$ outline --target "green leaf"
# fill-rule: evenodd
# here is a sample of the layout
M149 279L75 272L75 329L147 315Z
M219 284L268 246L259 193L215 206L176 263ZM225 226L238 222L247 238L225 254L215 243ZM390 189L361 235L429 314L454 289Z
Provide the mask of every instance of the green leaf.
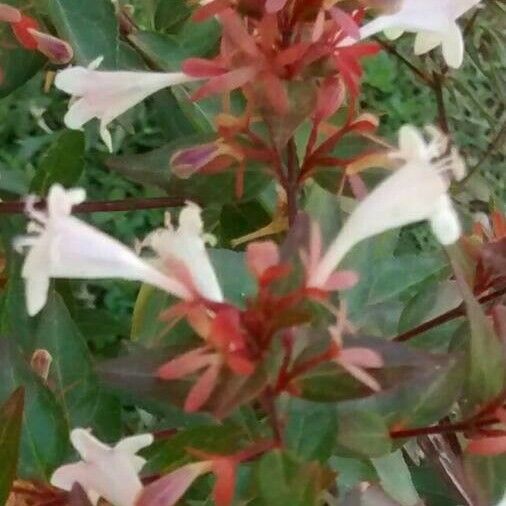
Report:
M180 70L182 62L190 56L186 53L178 39L174 36L155 32L140 30L129 35L128 37L131 42L143 55L146 58L159 69L168 72Z
M191 57L204 57L211 56L219 46L220 28L216 20L212 19L203 23L196 23L191 20L187 21L177 35L172 35L140 30L128 36L133 45L148 59L154 63L160 70L171 71L179 71L184 60ZM176 21L172 4L171 6L171 20Z
M204 134L200 134L182 139L178 139L152 151L140 154L108 157L105 162L109 168L138 183L157 186L167 191L168 195L182 196L203 206L237 201L235 184L236 180L236 174L234 168L215 174L196 174L188 179L181 179L171 174L170 160L173 154L180 149L208 142L214 139L216 135ZM262 171L261 165L254 163L247 165L244 177L245 179L243 200L251 199L258 195L269 183L270 177Z
M52 184L59 183L66 187L70 187L76 184L80 177L84 168L84 153L85 145L83 132L72 130L66 130L59 134L43 156L40 162L39 167L31 183L31 190L43 195L46 194Z
M384 389L375 395L341 404L341 409L348 411L363 410L380 414L387 420L389 425L400 423L407 427L413 427L431 424L448 414L450 408L460 395L464 384L465 372L465 364L462 355L449 355L430 354L405 346L399 347L399 343L386 343L372 347L382 355L385 363L383 370L379 370L376 377ZM353 339L357 346L367 346L367 340L363 341Z
M140 348L133 348L129 354L110 359L100 363L97 369L101 381L127 404L133 404L148 411L164 417L164 422L174 427L183 427L205 422L208 418L200 414L188 414L183 412L181 408L191 385L190 381L160 381L156 376L156 370L164 363L187 349L179 346L168 348L147 350Z
M0 408L0 461L2 464L0 467L0 504L6 504L13 481L15 477L18 463L19 450L23 415L24 403L24 392L23 388L18 388Z
M256 291L256 285L254 280L245 263L245 257L243 253L224 249L209 249L210 259L217 276L219 284L224 294L225 299L244 307L247 298L254 295Z
M175 345L188 344L193 332L187 325L181 324L172 329L163 321L159 317L161 313L175 303L175 298L148 285L142 285L135 304L133 313L131 335L132 340L136 341L149 348L163 343L171 346ZM238 305L244 306L246 299L255 293L256 289L255 283L245 264L243 253L222 249L209 249L208 252L220 286L226 299Z
M14 389L23 386L25 390L25 408L21 440L18 474L20 478L38 479L48 481L51 474L57 465L61 464L68 448L68 432L63 413L53 394L30 368L16 347L9 338L0 338L0 401L4 401Z
M316 463L300 462L279 450L275 450L264 455L255 466L256 481L259 494L259 501L253 504L269 506L276 505L305 506L315 506L320 503L320 493L330 485L334 478L333 473Z
M62 405L68 430L78 427L91 427L100 439L117 439L120 435L120 406L117 400L102 390L99 386L97 378L92 368L91 357L83 338L59 295L54 292L49 295L47 304L42 312L36 334L36 344L38 348L46 349L51 355L53 359L50 371L49 380Z
M337 441L339 445L347 451L351 452L352 456L358 455L371 457L385 455L391 451L392 445L388 427L383 417L373 412L359 411L342 414L339 418L339 430L337 436Z
M415 506L419 504L420 498L415 488L412 480L410 471L405 461L401 450L397 450L396 452L372 459L372 462L380 478L380 483L385 491L402 506Z
M104 57L103 68L116 69L118 65L119 45L119 38L118 25L114 10L114 4L109 0L61 0L47 0L47 10L50 18L57 30L60 37L68 41L73 48L76 61L81 65L87 65L100 56Z
M155 15L155 27L159 30L166 30L172 32L176 32L181 28L183 23L187 20L191 13L191 10L185 0L161 0L158 4Z
M337 235L342 224L342 212L339 200L336 195L324 189L320 186L316 184L311 184L305 203L305 209L313 220L317 222L320 228L323 244L324 246L328 246Z
M368 348L376 352L382 357L384 364L382 368L368 371L381 385L381 391L376 393L354 378L337 364L327 363L313 369L304 375L296 379L295 384L303 398L320 402L340 402L339 409L343 412L360 410L374 412L387 418L389 425L400 421L407 426L425 425L433 422L445 415L461 393L464 381L464 362L461 356L430 354L410 347L401 343L390 342L375 338L354 337L344 340L344 346ZM325 330L313 330L306 333L311 345L300 354L295 364L299 364L318 355L328 348L328 341L325 337ZM303 335L298 335L299 342Z
M219 236L223 244L229 245L235 239L240 238L258 230L267 225L273 220L260 201L256 199L246 202L242 202L227 204L222 208L220 218L220 229L214 234Z
M108 168L120 174L137 183L157 186L168 191L170 187L169 183L172 177L171 170L170 161L174 153L181 149L193 146L198 144L210 142L217 137L213 134L197 134L192 136L188 136L182 139L177 139L156 149L141 154L137 154L118 156L110 156L106 158L105 162Z
M485 457L473 455L467 455L465 459L466 468L472 470L472 474L476 478L482 489L485 498L483 504L497 504L499 505L505 494L504 481L506 474L506 454L495 456L489 456Z
M471 410L493 400L503 391L506 383L506 356L503 344L495 332L492 324L485 314L483 309L476 299L467 283L462 262L459 253L458 246L448 247L448 251L461 293L464 299L469 326L469 339L467 353L466 392L466 400Z
M358 283L353 289L344 291L341 295L345 301L351 319L355 314L359 319L370 298L371 286L379 271L378 266L382 265L386 259L391 258L398 240L398 231L390 231L377 236L363 241L353 248L352 252L348 254L340 265L340 269L348 269L356 271L359 275L360 279Z
M335 407L331 405L324 405L295 399L290 399L290 403L287 412L287 423L285 429L285 440L287 447L304 460L319 460L321 463L327 461L332 455L334 448L338 425L338 421Z
M167 323L160 320L159 315L174 303L174 298L167 294L149 285L143 284L140 289L136 300L132 317L131 339L138 342L147 347L152 347L165 341L165 337L169 334L171 329L168 327Z
M29 351L33 350L34 333L34 320L30 318L26 310L25 291L24 282L20 275L21 265L22 259L11 250L6 273L8 280L7 284L2 294L2 299L0 309L0 332L4 335L15 335L18 343L25 351ZM9 249L11 243L9 242Z
M377 304L396 297L419 284L428 278L442 271L447 265L442 256L438 254L415 254L413 255L403 255L399 257L393 257L389 259L384 259L370 287L368 302L371 304Z
M0 85L0 98L5 97L24 84L36 74L43 66L46 60L43 56L34 51L29 51L19 47L17 41L11 39L3 42L0 51L0 60L2 63L2 79Z
M130 41L138 50L154 67L164 71L180 71L183 61L190 57L204 57L209 56L219 44L219 26L215 20L204 23L194 23L190 21L185 24L186 29L176 36L140 30L128 36ZM196 131L210 133L214 131L214 114L221 111L220 106L215 103L221 104L217 98L206 99L197 103L191 101L187 88L199 87L199 83L194 85L176 86L171 88L170 93L176 100L182 114L194 127Z
M199 450L213 454L229 454L237 452L245 439L245 434L237 426L231 424L213 425L198 426L179 431L166 439L158 442L151 446L148 453L148 461L143 473L165 473L189 462L194 459L188 451L189 448Z

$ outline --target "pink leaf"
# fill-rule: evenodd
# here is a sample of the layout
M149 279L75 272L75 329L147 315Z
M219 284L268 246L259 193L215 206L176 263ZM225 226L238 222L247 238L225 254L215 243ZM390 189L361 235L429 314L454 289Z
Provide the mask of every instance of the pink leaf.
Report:
M377 392L381 391L381 386L376 379L363 369L357 366L356 366L344 361L338 360L336 361L352 376L360 382L369 387L372 391Z
M265 4L265 6L266 12L271 13L275 13L279 11L284 7L287 2L287 0L267 0Z
M348 181L354 195L358 200L362 200L368 195L368 191L366 186L361 177L357 174L348 174Z
M340 8L333 6L328 11L333 19L342 29L347 35L356 40L360 40L360 33L359 28L353 17L352 17Z
M188 412L194 412L199 410L209 398L215 387L217 382L220 369L219 363L216 363L209 366L208 368L196 382L190 391L185 401L184 409Z
M163 365L157 370L156 375L160 378L166 380L178 379L184 377L208 366L215 360L215 354L209 353L207 347L201 347L183 354L176 358L171 360Z
M212 78L198 90L195 93L192 98L196 101L217 93L222 93L231 91L242 86L252 80L255 76L257 72L255 68L251 66L241 67L224 74Z
M192 17L193 21L199 22L204 21L214 16L220 14L224 10L230 6L230 0L214 0L199 7L194 13Z
M259 279L265 271L271 267L277 265L279 262L279 253L278 246L272 241L265 241L263 242L256 242L249 244L246 250L246 262L250 271Z
M341 361L361 367L370 368L379 368L383 367L384 363L382 356L377 352L368 348L358 347L352 347L348 348L345 348L340 351L339 357Z
M0 4L0 21L11 23L16 23L20 22L22 17L21 12L17 9L11 6L4 4Z
M320 40L323 35L324 31L325 23L325 11L324 9L320 9L316 18L315 22L313 26L312 36L311 38L313 43L314 43Z
M183 179L187 179L205 167L213 159L220 154L219 146L216 143L212 142L203 145L199 145L184 149L175 152L170 161L173 172L176 176Z
M331 117L343 104L346 96L346 90L342 79L334 78L327 78L323 83L318 93L317 103L314 114L315 122L319 123Z
M325 284L323 288L328 291L333 291L344 290L349 289L356 285L359 280L359 275L354 271L339 271L330 275Z
M234 460L230 458L218 458L213 463L213 472L216 476L216 483L213 492L214 501L217 506L230 506L232 503L234 498L236 477L236 464Z
M499 455L505 453L506 453L506 435L502 436L486 437L472 439L467 448L468 452L473 454L487 456Z
M201 462L186 465L157 480L144 488L140 496L136 501L135 506L174 506L198 477L210 471L212 464L209 462Z
M70 62L73 57L73 48L65 41L51 35L39 31L35 29L30 28L27 30L37 43L37 49L51 61L58 64L65 64Z
M223 68L218 61L205 59L201 58L189 58L184 61L182 65L182 70L184 73L193 77L203 77L201 78L218 76L226 72L226 68Z
M249 33L243 23L243 21L235 11L231 9L227 9L220 14L220 20L223 27L223 31L227 38L236 44L237 47L247 55L253 58L259 58L260 53L253 38Z

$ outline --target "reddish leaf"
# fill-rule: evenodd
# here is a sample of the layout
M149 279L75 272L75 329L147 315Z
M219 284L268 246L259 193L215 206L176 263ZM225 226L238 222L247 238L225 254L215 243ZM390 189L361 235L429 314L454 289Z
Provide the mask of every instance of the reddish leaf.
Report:
M193 21L199 22L204 21L216 15L217 15L230 6L230 0L213 0L206 4L199 7L194 13L192 17Z
M213 463L213 472L216 476L216 483L213 492L214 501L217 506L230 506L233 501L235 490L236 474L237 466L235 461L231 458L218 458Z
M482 437L474 439L470 442L467 448L468 452L473 454L487 456L499 455L505 453L506 453L506 434L502 436Z
M179 379L196 372L210 365L214 360L216 354L210 353L208 347L201 347L183 354L167 362L158 369L156 373L159 378L166 380Z
M202 462L200 463L194 463L186 465L174 471L145 487L141 495L136 502L135 506L174 506L186 492L195 480L200 476L211 470L211 462Z
M249 244L246 250L246 262L251 273L258 278L260 278L266 270L278 264L280 259L279 256L279 251L277 245L272 241L266 241L262 242L255 242Z
M220 369L219 363L208 367L206 371L204 372L191 389L186 399L184 407L185 411L190 412L196 412L206 403L216 386Z
M200 100L213 94L231 91L240 87L252 80L256 76L257 71L254 67L250 66L242 67L212 78L194 93L193 100Z

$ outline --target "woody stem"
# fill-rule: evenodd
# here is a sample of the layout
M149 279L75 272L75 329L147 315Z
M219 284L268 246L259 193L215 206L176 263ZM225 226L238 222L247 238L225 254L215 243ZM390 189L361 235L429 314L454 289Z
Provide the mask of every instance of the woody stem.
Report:
M183 197L157 197L155 198L136 198L117 200L91 201L80 204L73 207L73 212L80 213L113 212L174 207L182 207L187 199ZM16 214L23 213L25 208L25 203L22 201L5 201L0 203L0 214ZM36 205L37 208L44 209L46 205L45 200L41 199Z
M396 439L401 439L426 435L445 434L449 433L462 432L477 428L484 428L499 423L499 419L495 417L491 417L485 419L476 421L474 419L456 423L447 423L424 427L409 429L392 430L390 433L391 438Z
M300 170L298 160L295 141L292 137L288 143L286 150L287 150L286 163L286 175L284 187L287 198L288 218L289 226L294 225L298 210L298 179Z

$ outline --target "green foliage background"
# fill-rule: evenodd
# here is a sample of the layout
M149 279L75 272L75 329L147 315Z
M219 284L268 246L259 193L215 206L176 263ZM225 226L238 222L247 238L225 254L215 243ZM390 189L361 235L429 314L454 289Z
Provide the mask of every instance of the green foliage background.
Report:
M13 281L3 297L2 332L19 332L24 351L41 346L51 351L61 369L57 386L58 407L23 363L19 350L2 342L1 377L23 378L33 387L26 402L31 414L40 418L33 422L35 450L22 443L23 473L47 478L50 468L68 454L66 432L74 425L94 425L98 435L110 441L118 437L125 426L134 431L142 428L149 415L135 411L132 406L102 390L93 367L94 360L115 355L121 339L130 337L138 288L134 283L116 282L61 282L37 323L28 322L22 311L22 286ZM5 200L19 198L33 190L43 194L54 180L85 187L90 201L165 195L160 188L135 183L108 168L105 148L98 138L96 124L87 125L83 134L65 131L62 122L68 99L55 89L43 91L44 72L38 74L0 101L0 197ZM506 205L506 58L505 7L503 2L485 2L487 8L477 16L469 32L464 68L449 74L445 96L451 132L473 172L464 191L456 196L469 222L471 212ZM384 336L413 327L420 321L423 300L449 272L425 226L413 226L357 251L350 267L360 268L369 292L352 291L347 300L350 313L368 308L368 316L362 323L365 329ZM118 39L114 18L100 0L93 0L101 9L88 9L97 19L83 19L76 41L78 63L89 63L103 47L108 47L105 64L110 68L158 68L171 71L188 54L206 55L214 49L218 32L213 22L196 31L187 21L189 11L181 0L137 0L135 17L144 30L130 39L137 52ZM414 489L433 506L454 505L444 484L427 465L411 473L400 451L368 460L356 457L363 450L359 427L365 426L368 450L376 447L378 455L385 453L385 422L374 415L353 416L353 429L345 433L348 447L355 445L347 437L357 437L355 450L332 457L331 464L338 472L337 485L345 490L360 481L379 476L384 488L403 504L408 504ZM361 107L381 116L380 133L393 141L398 128L407 122L418 126L434 123L438 113L433 91L417 78L400 59L386 51L367 63ZM118 155L140 154L195 132L210 129L206 120L216 104L206 103L203 111L185 110L178 92L162 91L123 116L113 128L115 145L121 146ZM219 247L230 248L230 240L253 231L268 223L275 204L275 193L270 186L246 203L231 202L205 207L206 229L217 234ZM289 409L297 414L287 429L289 446L298 457L326 461L329 445L324 436L337 428L336 414L308 401L296 402ZM120 213L96 213L86 219L129 245L163 223L163 211L137 211ZM72 31L65 13L75 8L76 16L85 16L82 0L49 0L39 10L63 35ZM155 447L150 465L155 469L170 469L184 458L181 442L172 437L170 450ZM205 439L203 445L214 451L227 450L231 429L211 427L209 433L197 432L181 437ZM262 484L271 472L285 473L293 464L286 457L272 453L262 459L256 472ZM412 39L408 36L395 46L399 52L429 72L441 65L438 56L412 57ZM273 504L269 494L279 494L292 504L296 477L269 485L257 504ZM21 227L23 219L1 217L4 246ZM166 418L164 424L195 426L202 420L173 411ZM500 494L501 461L497 467L489 464L482 479L497 483L494 497ZM437 345L445 350L456 328L451 324L440 330L447 337ZM227 269L239 263L217 254L227 281ZM132 336L153 335L154 330L142 328L135 320ZM37 71L43 63L26 55L25 69ZM375 259L384 259L384 277L371 269ZM226 286L229 293L240 299L244 286ZM244 427L253 416L246 408L238 416ZM154 312L165 301L156 301L142 310ZM10 273L17 273L19 258L9 262ZM429 334L417 345L432 348ZM53 407L59 414L57 423L50 419ZM303 481L294 496L306 493ZM111 41L101 41L101 33L110 33ZM264 428L250 424L250 430L262 433ZM89 26L97 26L98 34L88 33ZM312 202L321 203L319 188ZM66 349L57 349L63 335ZM392 285L385 284L391 279L403 281Z

